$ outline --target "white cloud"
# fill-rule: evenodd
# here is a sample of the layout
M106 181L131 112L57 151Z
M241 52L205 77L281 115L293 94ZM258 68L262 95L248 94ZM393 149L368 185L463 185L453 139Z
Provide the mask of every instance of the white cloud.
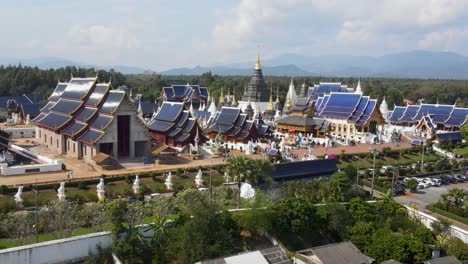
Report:
M89 26L73 26L66 35L66 42L70 45L74 46L77 48L89 48L101 50L109 49L114 50L122 50L136 48L138 45L138 41L136 37L127 30L123 28L98 25L93 25Z
M456 52L461 52L466 51L466 43L468 43L468 28L451 28L444 31L439 31L431 32L425 35L423 39L418 42L418 47L422 49L435 50L451 51Z
M354 48L363 49L368 47L379 48L385 52L389 52L385 47L406 48L396 42L404 43L412 46L406 49L415 49L424 33L433 31L438 27L448 26L462 18L468 10L468 1L450 0L384 0L380 1L370 0L300 0L286 1L242 0L239 5L219 16L221 20L214 26L213 37L215 46L223 51L241 50L246 47L252 46L252 42L261 42L275 36L298 38L296 27L312 27L320 24L322 19L326 21L323 27L331 29L327 32L316 32L311 29L310 34L324 40L321 47L313 47L320 50L329 50L332 46L338 52ZM295 24L293 22L299 20L308 22ZM289 36L284 36L283 32L289 32ZM328 40L335 41L331 44Z

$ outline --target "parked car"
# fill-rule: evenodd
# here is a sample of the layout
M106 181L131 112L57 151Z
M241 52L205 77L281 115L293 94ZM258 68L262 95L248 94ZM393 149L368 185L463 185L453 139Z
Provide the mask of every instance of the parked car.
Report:
M457 181L456 177L455 177L452 175L445 175L445 176L450 184L457 183Z
M461 174L457 174L454 176L458 179L456 180L460 182L465 182L467 180L465 176Z
M449 183L449 179L444 175L442 175L435 178L438 179L442 185L450 184Z
M465 182L465 179L460 175L453 175L453 176L456 180L457 182L461 183Z
M427 187L427 184L425 184L421 182L422 183L418 183L417 187L418 191L419 189L423 189Z

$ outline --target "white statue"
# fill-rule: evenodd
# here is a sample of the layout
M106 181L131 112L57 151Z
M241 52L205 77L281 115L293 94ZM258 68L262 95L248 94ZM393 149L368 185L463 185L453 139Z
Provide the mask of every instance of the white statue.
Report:
M240 194L241 197L243 198L247 198L249 199L254 197L255 195L255 190L250 184L246 183L241 183Z
M271 150L272 149L276 149L277 145L275 141L273 139L270 145Z
M23 201L22 196L23 186L19 186L18 189L17 193L14 195L15 201L17 205L18 208L23 208L23 203L22 205Z
M168 190L172 190L173 186L172 179L172 175L170 171L166 179L165 184Z
M57 196L60 202L61 201L65 201L66 197L65 192L65 182L62 182L61 181L60 186L57 191Z
M139 181L140 183L139 179L139 175L136 175L132 188L134 192L135 195L139 194L140 190L140 186Z
M282 137L280 143L278 145L281 153L284 153L285 151L285 139L286 138Z
M105 199L104 181L104 179L102 178L100 178L100 181L98 185L97 186L97 195L99 200L102 201Z
M202 172L201 169L200 169L195 178L195 183L198 189L199 188L202 186L203 186Z
M225 181L226 183L230 183L231 179L228 173L227 172L226 170L224 174Z
M25 124L28 125L31 123L30 115L28 114L27 113Z
M249 140L247 145L246 154L249 155L253 154L253 144L251 140Z

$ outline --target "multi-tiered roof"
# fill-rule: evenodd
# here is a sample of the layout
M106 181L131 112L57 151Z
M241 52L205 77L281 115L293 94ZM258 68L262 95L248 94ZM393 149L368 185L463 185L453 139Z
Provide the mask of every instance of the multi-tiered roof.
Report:
M189 143L194 143L197 132L199 129L198 123L196 119L191 117L190 111L184 110L184 102L164 102L157 113L151 120L148 125L150 132L155 140L160 143L175 145L180 145L182 146ZM201 138L201 133L198 134Z
M320 82L319 84L315 84L313 87L309 87L308 93L308 97L314 100L316 100L320 97L331 94L332 92L337 93L337 92L344 93L351 93L355 90L354 89L340 83L328 82Z
M87 144L95 144L105 134L105 130L115 118L115 114L122 102L127 101L131 107L135 110L132 103L126 94L122 91L112 90L111 83L98 83L98 78L73 78L67 83L59 83L50 97L48 102L41 112L33 121L39 127L44 128L73 138Z
M389 121L394 125L415 125L419 123L422 118L426 116L431 119L431 123L449 128L454 127L460 127L464 125L468 118L468 108L458 108L453 105L431 104L423 104L419 105L396 106L390 114Z
M318 97L315 109L317 115L324 118L335 119L344 119L351 123L354 123L358 125L365 125L376 108L377 103L377 99L371 99L367 96L362 96L362 94L357 93L353 93L331 92L330 94L322 97Z
M227 137L234 139L238 139L243 141L247 141L251 139L258 139L258 131L256 126L254 122L249 120L247 115L242 113L240 109L236 107L223 107L220 112L217 113L213 120L209 125L207 132L213 134L219 133Z
M187 84L185 85L173 85L169 87L164 87L163 90L164 95L167 101L180 102L184 102L189 103L193 101L195 103L203 102L206 103L209 96L208 94L208 90L206 87L202 87L198 85L193 85Z

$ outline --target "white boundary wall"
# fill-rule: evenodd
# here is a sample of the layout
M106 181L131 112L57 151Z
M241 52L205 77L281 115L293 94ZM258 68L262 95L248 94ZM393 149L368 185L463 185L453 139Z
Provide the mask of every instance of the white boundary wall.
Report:
M103 248L109 248L112 244L112 237L111 232L100 232L91 234L63 239L34 244L30 245L0 250L0 263L30 264L61 263L80 260L86 258L91 253L96 254L96 248L99 244Z
M408 210L409 215L414 217L418 219L428 228L432 230L432 228L431 224L435 221L439 221L438 219L432 216L415 209L406 205L404 205ZM455 237L460 238L464 243L468 243L468 231L453 225L450 225L450 227L451 235Z
M63 162L62 160L57 160L46 157L33 152L29 150L13 144L9 146L12 151L26 154L26 155L33 159L35 159L42 164L25 165L9 166L5 163L0 164L0 174L5 176L14 175L33 173L46 172L61 171Z

